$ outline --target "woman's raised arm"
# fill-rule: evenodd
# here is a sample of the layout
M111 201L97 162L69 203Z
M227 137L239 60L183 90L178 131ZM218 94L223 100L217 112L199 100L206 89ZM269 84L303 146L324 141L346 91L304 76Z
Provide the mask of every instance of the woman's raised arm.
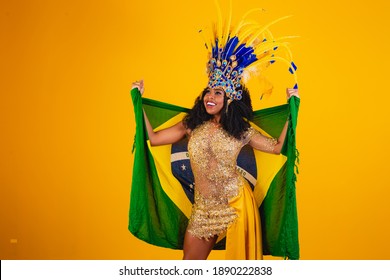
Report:
M288 122L287 120L278 139L270 138L263 135L259 133L253 136L250 141L249 145L256 149L269 153L280 154L281 151L285 140L288 126ZM299 98L299 96L298 89L294 89L288 88L286 91L287 96L288 100L291 96L295 96Z
M154 131L144 110L144 114L145 122L151 146L165 145L168 144L172 144L180 140L185 136L187 132L186 128L182 121L170 127L158 131ZM137 87L142 96L144 89L144 84L142 79L141 81L137 81L132 84L132 89Z

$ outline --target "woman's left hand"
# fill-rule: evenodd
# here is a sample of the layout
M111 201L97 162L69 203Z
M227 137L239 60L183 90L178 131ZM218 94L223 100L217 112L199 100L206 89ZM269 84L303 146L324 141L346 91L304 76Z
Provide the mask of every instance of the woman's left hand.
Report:
M287 99L288 99L292 96L297 96L295 97L300 98L298 89L288 88L286 89Z
M143 95L144 89L144 81L142 80L138 81L136 81L132 83L132 89L137 88L141 94L142 95Z

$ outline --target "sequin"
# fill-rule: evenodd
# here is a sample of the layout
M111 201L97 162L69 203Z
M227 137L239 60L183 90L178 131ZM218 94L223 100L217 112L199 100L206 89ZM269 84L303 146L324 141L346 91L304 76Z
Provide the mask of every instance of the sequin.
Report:
M188 230L191 234L199 238L208 238L225 232L229 225L233 223L237 217L235 210L229 206L229 200L237 196L245 180L236 168L237 157L242 147L249 142L251 137L257 132L253 129L249 129L241 140L235 138L229 135L220 125L209 121L196 128L192 133L189 140L188 147L192 170L195 178L195 201L189 223Z
M254 142L254 146L259 150L270 153L273 153L276 145L278 143L277 139L265 136L253 128L249 128L246 134L246 138L247 144L250 140Z

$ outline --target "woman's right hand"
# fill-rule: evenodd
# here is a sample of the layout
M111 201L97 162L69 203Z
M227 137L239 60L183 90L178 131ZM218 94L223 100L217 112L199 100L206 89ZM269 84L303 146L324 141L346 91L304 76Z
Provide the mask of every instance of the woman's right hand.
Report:
M292 96L297 96L295 97L300 98L298 89L291 88L287 88L286 91L287 96L287 100Z
M132 83L132 89L137 88L141 94L142 95L144 91L144 81L142 80L138 81L136 81Z

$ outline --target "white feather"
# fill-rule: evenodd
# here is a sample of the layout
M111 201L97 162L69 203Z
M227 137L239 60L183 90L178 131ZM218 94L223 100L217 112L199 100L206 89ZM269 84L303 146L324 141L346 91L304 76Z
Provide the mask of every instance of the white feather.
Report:
M250 66L244 70L242 74L242 78L244 83L247 83L253 76L257 76L259 75L259 71L258 67L250 67Z

